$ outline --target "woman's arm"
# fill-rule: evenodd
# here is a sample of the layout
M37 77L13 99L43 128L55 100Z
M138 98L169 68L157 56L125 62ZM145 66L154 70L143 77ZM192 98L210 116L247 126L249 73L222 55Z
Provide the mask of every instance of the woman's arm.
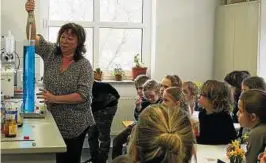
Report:
M26 29L27 39L34 40L35 40L35 45L38 45L40 37L36 35L36 27L34 11L35 7L35 1L33 0L28 0L25 5L26 11L28 12L28 16L27 20Z
M43 101L48 103L69 104L74 104L81 103L85 101L81 96L81 95L77 93L73 93L66 95L55 95L48 91L44 89L40 89L41 92L37 93L38 98L45 100Z

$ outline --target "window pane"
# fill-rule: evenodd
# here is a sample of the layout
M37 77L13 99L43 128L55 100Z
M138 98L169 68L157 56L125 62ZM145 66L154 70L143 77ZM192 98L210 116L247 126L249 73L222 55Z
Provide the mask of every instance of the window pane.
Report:
M131 69L133 65L133 61L134 55L138 53L141 54L142 42L142 29L117 29L105 28L101 28L100 31L100 48L99 65L102 69L108 71L106 70L112 71L116 65L117 64L121 66L124 70L131 70Z
M93 0L50 0L49 17L50 20L71 21L92 21L93 19Z
M142 0L100 0L100 19L101 21L118 22L142 22Z
M92 63L92 58L93 42L92 44L93 40L93 29L91 28L85 28L86 34L86 47L87 51L85 55L86 58L91 61L91 65ZM61 27L49 27L49 41L54 42L56 42L58 32L60 28Z

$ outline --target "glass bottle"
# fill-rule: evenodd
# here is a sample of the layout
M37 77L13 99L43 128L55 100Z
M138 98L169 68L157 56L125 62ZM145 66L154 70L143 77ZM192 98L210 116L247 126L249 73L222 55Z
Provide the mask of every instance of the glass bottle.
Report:
M16 121L17 111L15 107L14 108L10 102L7 102L6 107L5 121L4 126L4 133L5 137L16 137L17 133L17 125Z

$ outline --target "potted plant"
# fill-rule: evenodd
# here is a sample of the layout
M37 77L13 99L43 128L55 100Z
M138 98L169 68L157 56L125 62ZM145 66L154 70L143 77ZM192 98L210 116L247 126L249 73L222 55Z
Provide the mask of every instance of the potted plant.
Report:
M132 73L133 81L138 75L142 74L146 74L147 70L147 67L145 67L141 66L139 54L136 54L134 57L134 63L135 65L136 66L132 67Z
M118 81L122 81L122 79L125 74L124 70L122 69L120 65L116 65L115 69L114 67L114 72L115 80Z
M101 81L102 79L102 74L103 74L100 68L96 68L94 72L94 79L98 81Z

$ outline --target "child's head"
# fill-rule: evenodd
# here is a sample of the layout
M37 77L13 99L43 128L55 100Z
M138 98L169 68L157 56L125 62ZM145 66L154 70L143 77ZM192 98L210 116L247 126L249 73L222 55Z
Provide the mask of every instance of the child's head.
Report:
M252 128L259 123L266 123L266 94L264 91L256 89L251 89L242 93L239 99L238 106L238 114L237 112L239 123L240 121L241 126L249 128Z
M161 84L161 89L160 91L162 96L164 90L169 87L173 86L174 87L178 87L182 88L182 80L176 75L167 75L162 79Z
M237 103L240 95L241 93L241 85L242 81L250 76L250 73L247 71L232 71L231 73L227 74L225 78L224 79L225 82L229 84L234 98L234 102Z
M233 98L229 88L228 85L222 82L214 80L207 80L202 86L199 100L199 104L204 107L207 111L214 112L219 112L223 111L230 112L232 107Z
M176 106L180 107L186 111L188 110L188 106L186 105L184 95L182 91L182 88L178 87L170 87L166 89L165 88L163 95L163 104L167 105L165 106L172 108L170 107L174 107Z
M265 91L266 89L266 84L263 78L261 77L255 76L251 76L253 77L249 77L245 79L244 79L241 86L242 92L247 90L250 89L259 89Z
M199 92L197 85L191 81L187 81L183 83L183 90L185 98L186 101L189 102L195 102L197 100L198 94L198 90Z
M151 80L148 80L144 83L143 88L143 93L145 98L151 103L156 103L160 98L160 84L154 80L150 79Z
M135 85L135 87L137 91L138 96L143 97L143 85L148 79L149 81L149 77L145 75L138 75L135 79L134 81Z
M187 162L191 159L194 140L194 136L190 119L187 113L178 108L169 108L165 105L159 104L157 105L152 105L145 109L140 115L138 123L135 130L133 131L131 140L129 146L129 153L133 158L134 162L143 162L180 163Z

